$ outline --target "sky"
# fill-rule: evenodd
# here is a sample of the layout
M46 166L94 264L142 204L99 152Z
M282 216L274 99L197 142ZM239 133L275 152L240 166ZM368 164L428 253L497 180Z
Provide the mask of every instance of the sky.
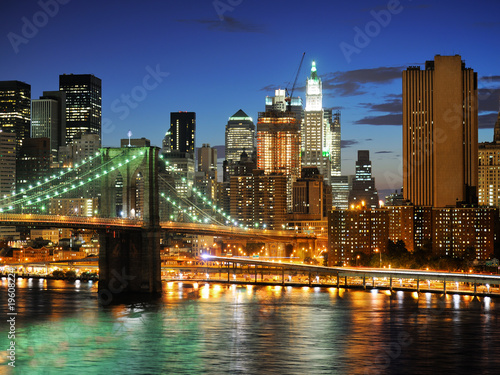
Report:
M369 150L377 188L381 191L400 189L402 184L402 107L401 102L402 70L434 59L435 55L461 55L467 66L478 72L479 104L479 142L492 141L494 124L499 110L500 76L499 20L500 2L493 0L466 1L462 0L373 0L369 1L301 0L198 0L170 1L21 0L2 2L0 6L0 80L20 80L32 85L32 99L37 99L43 91L58 90L59 74L93 74L102 79L102 145L116 148L130 129L134 138L146 137L158 147L169 127L170 111L195 111L197 117L196 144L224 145L225 126L230 116L242 108L256 122L259 112L265 110L265 97L274 95L275 88L291 89L304 51L305 55L294 93L305 100L305 82L314 59L323 85L323 107L341 110L342 174L353 174L358 149Z

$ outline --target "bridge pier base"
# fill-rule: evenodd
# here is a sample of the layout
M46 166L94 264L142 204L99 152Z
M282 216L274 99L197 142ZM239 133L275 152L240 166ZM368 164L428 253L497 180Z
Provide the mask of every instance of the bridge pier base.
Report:
M100 232L99 271L98 296L99 302L104 305L119 302L125 299L140 295L147 297L158 297L162 294L161 273L161 263L159 251L160 247L160 228L143 227L137 230L105 230Z

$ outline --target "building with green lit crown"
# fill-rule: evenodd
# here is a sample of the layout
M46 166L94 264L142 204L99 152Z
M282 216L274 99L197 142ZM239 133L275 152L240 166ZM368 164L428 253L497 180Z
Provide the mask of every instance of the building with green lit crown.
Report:
M337 111L334 115L331 110L327 110L323 109L322 98L322 83L321 79L317 74L316 63L313 60L310 75L307 79L306 84L306 105L301 130L302 137L301 154L302 167L317 167L327 183L330 184L332 176L340 176L340 115Z

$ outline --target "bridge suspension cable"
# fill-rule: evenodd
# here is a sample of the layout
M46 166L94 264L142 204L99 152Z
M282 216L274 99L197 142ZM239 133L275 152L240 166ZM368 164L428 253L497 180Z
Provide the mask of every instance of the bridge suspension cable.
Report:
M124 154L123 153L116 156L104 163L81 175L76 179L69 181L61 181L58 185L49 187L49 188L43 191L36 191L33 195L20 198L9 203L9 206L5 207L0 207L0 213L2 212L14 210L16 205L17 206L24 204L31 206L43 202L52 198L57 198L64 194L81 187L105 175L110 171L112 171L116 168L112 166L109 171L105 169L108 165L116 163ZM136 159L137 156L133 155L131 159L125 159L122 163L118 163L118 167L128 163L132 160ZM48 181L52 182L56 180L55 178ZM104 169L104 171L99 174L99 172Z
M206 205L217 214L222 216L224 221L222 223L213 217L209 215L199 207L194 204L194 202L190 202L185 198L180 197L177 193L174 187L172 187L170 183L163 179L164 182L169 185L169 186L178 196L178 197L183 199L191 205L195 206L203 215L209 218L214 221L221 223L223 225L227 225L226 221L232 222L235 226L239 225L237 221L232 221L231 216L223 212L222 208L217 207L217 205L205 196L199 189L193 188L193 190L197 196L201 198ZM169 161L164 159L162 155L160 155L160 159L165 163L165 165L169 172L172 172L180 176L180 172L175 170L175 168L169 164Z
M0 198L0 205L5 204L4 201L11 201L15 197L21 194L25 194L32 190L44 188L44 186L51 183L55 180L57 180L73 172L77 172L79 168L92 161L101 155L99 151L96 154L83 160L80 164L75 164L74 168L68 168L67 171L62 171L58 174L53 174L52 176L44 178L43 182L37 181L34 186L30 184L27 190L23 188L9 196L4 196Z

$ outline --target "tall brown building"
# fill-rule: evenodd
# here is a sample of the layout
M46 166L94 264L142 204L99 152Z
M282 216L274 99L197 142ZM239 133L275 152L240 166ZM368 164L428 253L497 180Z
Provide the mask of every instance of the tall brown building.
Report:
M466 67L460 56L437 56L434 61L427 61L423 70L418 67L410 67L403 72L403 171L404 197L415 205L439 207L454 206L459 202L476 203L478 198L476 193L478 174L477 167L478 145L477 73Z

